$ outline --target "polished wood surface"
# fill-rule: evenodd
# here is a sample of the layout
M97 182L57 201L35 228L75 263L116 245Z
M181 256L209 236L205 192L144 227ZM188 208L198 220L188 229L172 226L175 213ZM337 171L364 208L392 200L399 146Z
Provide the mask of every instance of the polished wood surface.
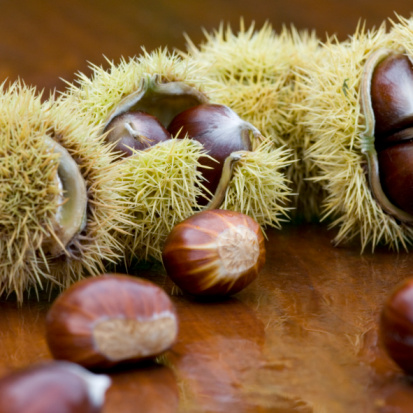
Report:
M107 394L104 412L183 412L232 412L236 413L275 412L338 412L409 412L413 410L413 386L383 351L377 334L379 313L390 289L401 280L412 275L413 254L378 249L375 254L367 252L362 255L358 244L335 248L330 241L335 235L322 225L285 226L281 231L268 231L267 262L258 280L245 290L230 299L215 302L195 301L183 295L172 295L181 320L178 343L158 361L111 373L113 384ZM284 24L316 30L319 36L336 33L341 40L354 31L359 20L366 20L368 27L376 26L396 12L406 17L410 16L411 2L406 0L390 2L368 0L330 1L292 0L288 2L258 0L254 1L112 1L72 0L38 1L25 0L18 2L2 1L0 17L0 79L14 80L20 77L48 93L54 89L63 90L63 78L72 81L77 71L88 71L88 62L106 65L103 55L112 60L138 54L142 45L149 50L162 46L184 48L185 42L182 32L186 32L196 43L203 39L201 27L212 31L222 20L237 28L241 15L248 24L254 20L259 28L267 19L277 30ZM45 296L38 302L34 297L19 308L13 300L0 301L0 375L51 358L44 336L44 318L50 304ZM138 274L155 281L172 294L173 286L159 269Z

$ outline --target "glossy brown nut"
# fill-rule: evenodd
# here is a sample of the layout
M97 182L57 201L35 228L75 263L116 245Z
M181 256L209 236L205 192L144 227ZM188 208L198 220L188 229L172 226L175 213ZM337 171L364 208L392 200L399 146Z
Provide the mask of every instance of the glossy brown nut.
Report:
M94 374L75 364L66 362L54 362L34 366L14 372L0 379L0 413L96 413L101 412L104 402L104 395L111 382L108 376Z
M123 363L128 363L154 357L169 349L177 341L178 323L174 306L169 297L161 288L151 282L125 275L108 274L95 278L91 278L78 282L61 294L52 305L46 317L46 338L51 352L55 358L72 361L89 368L106 368Z
M407 374L413 374L413 278L409 278L397 286L386 301L381 314L380 323L380 335L382 343L388 354Z
M407 56L400 54L392 54L377 65L372 76L371 91L372 106L375 116L375 142L377 148L393 143L397 143L408 138L400 136L399 132L413 126L413 64ZM409 138L413 137L412 133Z
M391 202L404 211L413 215L413 142L405 142L398 145L391 146L379 152L378 157L380 168L380 180L384 191Z
M260 226L251 218L241 213L223 210L210 210L196 214L175 226L167 238L163 251L163 262L168 275L185 292L195 295L229 295L240 291L250 284L257 276L265 262L265 242Z
M204 147L209 155L217 161L217 162L206 157L200 159L201 164L206 168L202 168L202 173L207 182L204 184L209 191L214 194L220 180L223 165L226 158L233 152L244 150L251 151L251 142L248 136L248 124L240 119L236 113L229 108L223 105L211 104L204 104L192 107L178 114L172 121L168 127L168 131L173 135L183 139L187 134L189 138L199 141Z
M106 141L112 143L116 143L114 150L124 153L124 156L131 156L137 150L144 150L160 142L165 141L172 137L156 117L141 111L124 112L117 116L105 127L104 132L108 132L106 137Z
M381 187L390 202L401 210L412 215L413 211L413 147L412 143L413 135L413 64L407 56L402 54L391 53L375 66L371 82L371 100L375 121L375 146L377 153Z

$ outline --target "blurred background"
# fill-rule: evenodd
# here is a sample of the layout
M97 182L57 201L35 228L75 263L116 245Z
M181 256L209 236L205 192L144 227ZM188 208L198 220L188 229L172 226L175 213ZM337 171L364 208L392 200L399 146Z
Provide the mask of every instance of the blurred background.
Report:
M320 38L324 39L326 34L336 34L341 41L353 33L359 21L364 21L369 28L379 25L389 18L396 19L396 13L408 18L413 10L411 0L380 1L376 0L316 0L291 0L287 1L255 0L115 0L22 0L18 1L0 0L0 79L14 80L20 76L25 82L46 90L64 89L62 78L72 82L76 71L88 72L88 62L99 65L107 65L104 56L118 62L121 56L127 57L139 54L142 46L149 51L159 47L184 49L185 45L184 33L188 34L196 44L203 40L203 29L210 31L218 27L220 23L230 24L237 31L241 16L248 27L253 21L259 29L266 20L278 31L284 25L294 25L298 28L314 30Z

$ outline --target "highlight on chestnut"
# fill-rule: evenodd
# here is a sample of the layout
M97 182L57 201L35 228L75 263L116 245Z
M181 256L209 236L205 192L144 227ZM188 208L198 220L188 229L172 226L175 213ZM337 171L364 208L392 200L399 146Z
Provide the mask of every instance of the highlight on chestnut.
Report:
M196 214L176 225L168 236L162 253L163 263L168 275L181 290L194 296L225 296L237 293L245 288L255 280L264 265L265 259L265 251L264 238L260 226L250 217L242 213L224 210L207 210Z

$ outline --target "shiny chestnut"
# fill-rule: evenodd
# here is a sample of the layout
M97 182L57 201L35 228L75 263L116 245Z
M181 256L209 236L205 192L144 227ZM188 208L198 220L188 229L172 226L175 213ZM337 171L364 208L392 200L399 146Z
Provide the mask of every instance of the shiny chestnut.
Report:
M109 377L101 374L97 375L76 364L67 362L52 362L32 366L8 374L0 379L0 413L97 413L102 411L105 393L111 382Z
M260 135L257 129L249 123L241 119L233 110L226 106L215 104L201 104L190 108L176 115L169 125L168 130L172 135L182 139L186 136L199 142L203 145L206 151L213 159L204 156L200 161L202 168L202 173L206 181L203 185L214 195L220 180L225 159L232 153L239 151L248 151L252 150L251 134Z
M105 127L104 132L107 132L106 141L111 143L115 143L114 150L121 152L125 156L129 156L133 155L134 151L140 150L144 150L160 142L166 141L171 138L169 133L156 117L141 111L125 112L113 118Z
M371 102L375 120L374 134L375 138L375 146L377 153L381 186L384 193L392 204L409 215L413 215L413 64L408 56L398 53L390 53L375 66L371 80Z
M263 235L259 224L247 215L241 213L224 210L207 210L196 214L176 225L168 236L165 243L162 256L164 266L169 277L185 292L195 295L221 296L237 293L246 287L256 278L265 262L265 244Z
M51 352L55 358L75 362L88 368L101 369L128 362L133 362L157 356L171 347L177 338L178 322L174 306L169 297L161 288L151 282L134 277L116 274L108 274L95 278L91 278L78 282L62 293L51 306L46 318L46 338Z
M380 321L380 335L382 343L388 354L407 374L413 375L413 278L409 278L400 283L388 297L382 309Z

